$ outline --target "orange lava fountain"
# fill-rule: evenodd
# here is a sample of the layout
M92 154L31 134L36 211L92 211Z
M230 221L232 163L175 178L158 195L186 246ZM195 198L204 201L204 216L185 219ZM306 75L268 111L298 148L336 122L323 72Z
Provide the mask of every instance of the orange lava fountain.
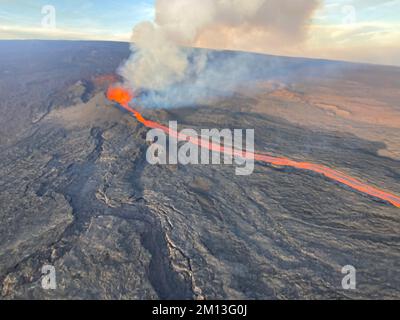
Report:
M363 193L388 202L396 207L400 208L400 197L395 195L368 185L350 176L322 165L305 162L299 162L284 158L274 157L267 155L248 152L244 152L230 148L228 149L218 144L212 143L210 141L201 139L195 139L177 132L161 124L146 119L136 110L128 106L134 95L128 90L121 87L110 87L107 92L107 96L109 100L117 102L125 109L134 115L138 121L148 128L159 129L163 131L167 134L181 141L185 141L190 140L190 142L208 150L230 155L258 161L278 166L295 168L315 172L347 186L353 189Z

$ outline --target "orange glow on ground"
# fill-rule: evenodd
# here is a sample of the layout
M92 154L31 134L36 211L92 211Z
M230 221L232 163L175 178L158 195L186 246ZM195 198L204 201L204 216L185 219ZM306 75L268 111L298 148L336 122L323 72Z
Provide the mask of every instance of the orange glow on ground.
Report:
M97 86L103 86L107 85L108 86L118 81L118 76L114 74L105 74L97 76L93 78L92 77L92 82Z
M129 91L128 90L121 87L109 87L108 91L107 92L107 98L112 101L114 101L125 107L126 106L128 106L129 102L134 98L133 94Z
M368 185L350 176L322 165L305 162L299 162L284 158L274 157L267 155L240 151L231 148L227 149L220 145L212 143L207 140L197 139L197 140L182 134L156 122L145 119L139 112L129 106L129 102L133 99L133 94L121 87L110 87L107 93L108 100L117 102L125 109L134 115L138 121L148 128L155 129L159 129L163 131L167 134L181 141L185 141L189 139L192 143L208 150L230 155L240 157L278 166L287 167L292 167L298 169L312 171L322 175L340 183L348 186L355 190L382 200L386 201L399 208L400 208L400 197Z

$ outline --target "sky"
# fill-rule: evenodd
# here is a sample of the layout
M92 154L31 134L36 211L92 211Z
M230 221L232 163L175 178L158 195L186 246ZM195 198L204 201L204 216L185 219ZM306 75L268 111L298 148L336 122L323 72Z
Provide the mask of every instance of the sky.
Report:
M303 42L284 49L278 48L260 48L251 46L226 48L286 55L324 58L394 65L400 65L400 0L320 0L321 4L310 21L307 39ZM154 0L4 0L0 0L0 39L56 39L79 40L106 40L129 41L133 27L141 21L152 21L155 17L155 9ZM55 25L51 24L52 20L47 19L49 11L42 12L43 6L50 5L55 8Z

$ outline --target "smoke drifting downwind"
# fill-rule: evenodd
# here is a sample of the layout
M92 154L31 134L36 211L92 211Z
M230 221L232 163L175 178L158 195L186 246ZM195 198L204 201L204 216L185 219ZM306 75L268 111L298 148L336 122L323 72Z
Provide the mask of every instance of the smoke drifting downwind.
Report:
M156 17L154 22L143 22L134 27L132 35L131 56L119 71L125 80L125 85L134 90L142 90L141 103L147 106L179 106L200 101L208 97L232 92L238 85L256 78L261 71L253 55L242 53L229 53L219 54L204 50L193 49L193 47L201 47L213 49L227 49L247 51L258 51L257 48L284 48L296 46L306 38L309 20L319 4L319 0L192 0L157 0L156 5Z

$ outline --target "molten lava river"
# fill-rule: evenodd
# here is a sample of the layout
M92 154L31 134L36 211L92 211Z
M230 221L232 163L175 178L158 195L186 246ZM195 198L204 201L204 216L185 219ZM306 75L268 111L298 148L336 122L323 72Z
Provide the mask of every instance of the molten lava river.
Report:
M378 198L400 208L400 197L395 195L368 185L350 176L322 165L305 162L298 162L285 158L275 157L263 154L238 151L234 149L225 150L224 147L218 144L211 143L207 140L202 140L200 137L197 141L191 138L191 142L203 148L225 154L252 159L261 162L284 167L291 167L304 170L312 171L325 176L332 180L336 181L362 193ZM182 141L186 141L189 137L160 124L146 119L136 110L130 107L129 104L134 96L127 90L121 87L110 87L107 93L108 99L116 102L129 112L135 116L137 120L145 126L152 129L160 129L170 136Z

